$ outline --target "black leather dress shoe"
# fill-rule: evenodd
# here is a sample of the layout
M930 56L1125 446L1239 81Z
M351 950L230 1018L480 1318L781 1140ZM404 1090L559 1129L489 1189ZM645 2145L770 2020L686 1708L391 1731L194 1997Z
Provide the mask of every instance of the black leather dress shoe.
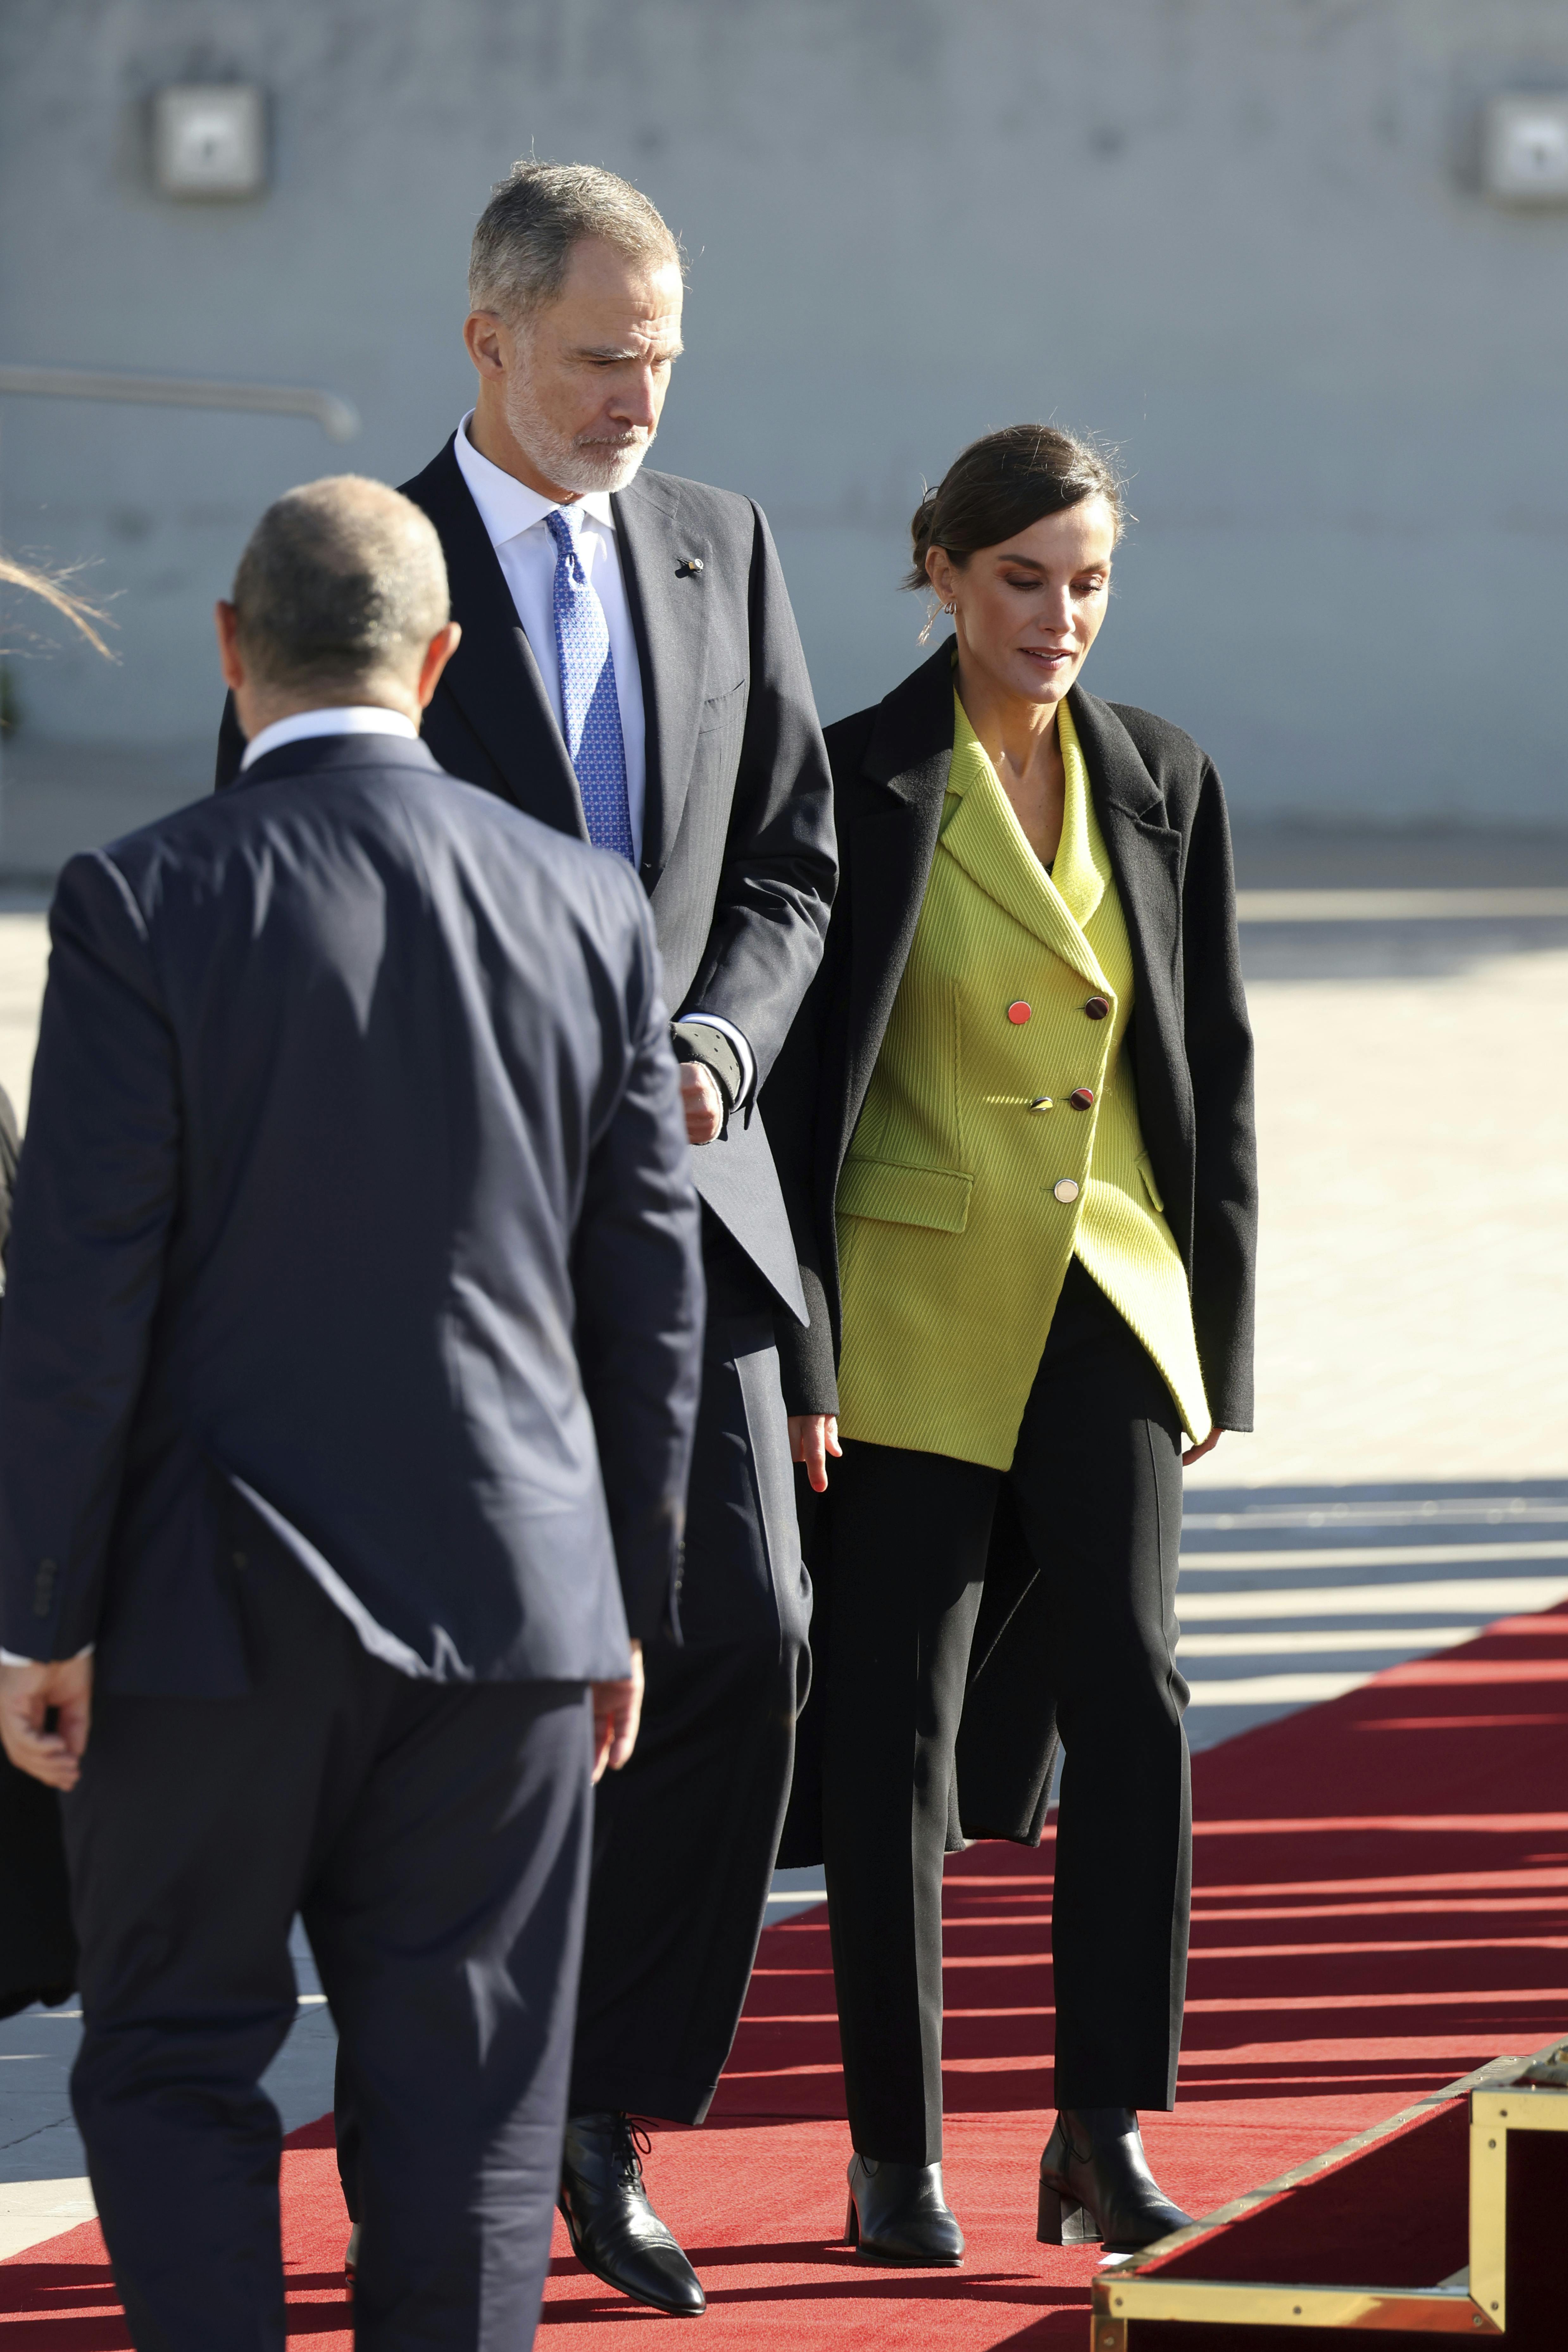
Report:
M1109 2252L1136 2252L1189 2223L1191 2218L1163 2195L1149 2168L1135 2111L1130 2108L1061 2109L1040 2161L1037 2240L1047 2244L1102 2242Z
M897 2266L959 2266L964 2251L963 2233L945 2200L940 2163L927 2165L871 2159L856 2153L848 2168L849 2201L845 2236L864 2260Z
M651 2206L643 2181L638 2140L645 2153L647 2144L621 2113L595 2111L567 2119L559 2202L575 2255L597 2278L632 2301L679 2316L700 2316L706 2309L705 2294L682 2249Z

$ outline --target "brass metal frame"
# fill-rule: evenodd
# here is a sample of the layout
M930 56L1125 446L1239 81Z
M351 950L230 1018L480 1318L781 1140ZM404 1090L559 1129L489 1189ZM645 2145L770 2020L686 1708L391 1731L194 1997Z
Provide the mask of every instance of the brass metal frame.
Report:
M1542 2063L1550 2067L1555 2051L1517 2073L1511 2086L1479 2089L1471 2096L1469 2236L1470 2251L1468 2292L1479 2311L1489 2316L1500 2329L1506 2329L1507 2147L1510 2131L1550 2131L1568 2133L1568 2087L1519 2079Z
M1136 2352L1140 2321L1295 2326L1310 2332L1348 2328L1376 2333L1395 2330L1476 2341L1502 2336L1506 2328L1507 2143L1510 2131L1568 2131L1568 2044L1555 2043L1531 2058L1500 2058L1149 2247L1133 2260L1103 2272L1092 2282L1090 2352ZM1470 2102L1469 2268L1430 2288L1271 2284L1145 2275L1146 2266L1202 2240L1463 2095Z

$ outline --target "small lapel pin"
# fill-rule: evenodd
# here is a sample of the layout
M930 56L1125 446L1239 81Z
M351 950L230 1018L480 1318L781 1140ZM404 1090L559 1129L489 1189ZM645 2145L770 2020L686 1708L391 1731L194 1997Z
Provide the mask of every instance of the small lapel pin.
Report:
M676 565L677 577L694 575L701 572L704 568L702 559L696 557L684 557Z

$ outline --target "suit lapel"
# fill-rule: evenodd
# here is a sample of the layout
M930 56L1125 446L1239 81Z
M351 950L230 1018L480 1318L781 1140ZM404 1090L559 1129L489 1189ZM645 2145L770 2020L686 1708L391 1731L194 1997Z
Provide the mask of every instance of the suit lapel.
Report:
M443 541L454 616L462 628L462 640L442 680L500 772L517 806L556 829L587 838L576 778L500 566L448 443L426 471L405 486L405 492L428 514Z
M1000 787L989 780L971 785L942 841L944 854L952 856L981 890L1070 968L1079 971L1091 988L1108 985L1084 932L1052 886L1011 814Z
M619 557L641 663L647 728L644 870L650 891L673 853L682 817L700 721L711 587L711 550L705 537L679 525L678 492L661 477L640 476L613 499Z

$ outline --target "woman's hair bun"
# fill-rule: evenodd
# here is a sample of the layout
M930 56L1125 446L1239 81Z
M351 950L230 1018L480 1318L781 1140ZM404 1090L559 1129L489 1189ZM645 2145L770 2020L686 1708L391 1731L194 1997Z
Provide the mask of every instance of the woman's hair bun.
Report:
M1119 538L1125 520L1121 482L1110 454L1090 441L1052 426L1025 424L992 432L966 446L935 487L927 488L910 521L911 567L900 584L918 593L930 587L925 558L931 546L941 546L961 568L974 551L1009 541L1046 515L1065 510L1093 496L1102 496L1110 507Z

